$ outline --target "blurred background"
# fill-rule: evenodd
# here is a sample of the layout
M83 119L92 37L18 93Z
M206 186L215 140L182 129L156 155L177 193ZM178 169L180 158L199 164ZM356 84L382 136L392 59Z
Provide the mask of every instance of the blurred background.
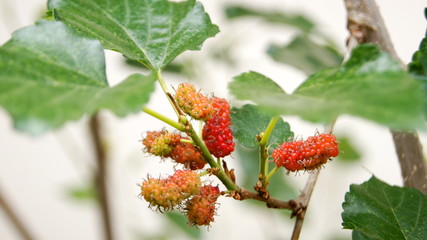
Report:
M217 36L206 41L201 51L185 53L177 58L165 73L165 81L172 86L188 80L203 89L204 93L214 92L216 96L229 98L227 84L233 77L250 70L259 72L275 80L289 93L305 80L309 73L320 67L336 66L345 53L346 29L346 14L343 1L326 0L322 1L250 0L203 0L204 7L221 30ZM0 194L9 201L36 239L104 239L101 217L94 193L93 174L95 167L92 142L88 133L88 118L66 124L63 128L35 137L15 131L8 113L0 108ZM118 239L290 239L294 222L287 211L268 209L262 204L249 201L239 202L229 198L219 198L220 205L216 220L209 229L203 228L196 230L185 225L185 219L179 214L164 215L148 209L148 203L140 199L138 185L147 175L156 176L172 174L174 165L148 156L142 150L140 140L145 131L162 129L166 125L145 114L131 115L125 118L119 118L106 111L101 113L103 134L108 151L109 191L112 206L113 224ZM342 116L336 121L335 130L345 149L341 157L328 164L322 170L311 200L300 239L351 239L351 231L342 229L341 224L342 203L351 183L364 183L373 173L380 179L392 185L402 185L400 170L389 130L372 122L349 116ZM378 0L378 4L398 54L405 64L409 62L426 30L426 21L423 14L426 5L424 0L401 1L395 0ZM4 44L15 30L32 24L44 14L47 4L45 0L0 0L0 45ZM235 169L238 183L249 187L255 183L257 177L252 174L256 162L250 161L251 152L240 147L227 161L230 167ZM124 59L119 53L106 51L107 74L111 85L115 85L131 73L148 71ZM301 173L287 175L282 171L275 176L273 195L285 199L295 197L303 187L308 174ZM284 116L295 136L304 138L323 130L323 126L302 121L298 117ZM149 107L169 116L175 115L159 87L150 100ZM20 239L19 235L2 210L0 210L0 239ZM300 57L313 52L319 57L319 64L328 59L326 66L306 65ZM295 62L282 58L283 54L291 55ZM427 143L426 135L421 134L423 144Z

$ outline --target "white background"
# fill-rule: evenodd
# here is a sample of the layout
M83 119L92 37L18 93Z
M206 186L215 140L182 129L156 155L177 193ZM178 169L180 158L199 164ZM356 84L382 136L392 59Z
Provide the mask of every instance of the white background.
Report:
M69 199L67 189L76 186L82 186L90 180L91 172L94 163L86 127L87 118L68 124L59 130L34 138L13 129L12 121L6 112L0 108L0 194L8 198L31 231L37 239L103 239L99 213L95 205L89 202L80 202ZM238 3L263 9L306 14L317 23L321 31L331 36L343 50L346 37L346 16L343 2L328 0L284 1L280 0L248 1L204 0L204 4L214 23L220 26L221 32L218 36L207 41L202 51L186 53L184 57L200 59L198 69L200 80L196 84L206 92L212 92L221 97L227 97L226 85L235 75L251 70L260 72L279 82L287 91L291 91L303 81L304 75L290 67L276 63L263 53L270 42L281 44L287 42L294 31L280 27L268 25L259 20L241 20L228 23L220 10L227 3ZM161 129L164 125L144 113L120 119L104 111L104 130L110 152L110 193L113 205L114 224L118 239L140 239L163 232L169 232L172 239L186 239L176 228L164 229L165 217L147 208L147 203L138 198L138 183L149 174L155 176L171 174L173 166L148 157L141 151L140 136L144 131ZM401 185L401 177L390 134L387 129L374 123L344 115L336 122L335 133L350 137L363 155L362 161L349 165L333 161L322 170L307 213L301 239L350 239L350 231L341 229L341 205L350 184L365 182L373 173L380 179L394 185ZM205 231L203 239L290 239L293 221L284 221L275 210L250 207L248 203L222 198L218 216L209 231ZM403 1L393 0L377 1L399 56L407 63L424 35L426 27L423 10L426 5L422 0ZM32 24L43 12L46 4L44 0L20 0L14 1L0 0L0 44L5 43L16 29ZM130 74L140 70L124 65L121 55L107 51L107 74L112 85L116 84ZM209 59L205 54L230 43L237 43L231 54L239 62L232 68ZM306 137L322 127L304 122L294 117L286 117L296 135ZM0 239L20 239L18 234L0 209ZM149 105L165 114L173 114L161 92L157 89ZM289 178L301 189L308 175L302 174L283 176ZM173 85L188 80L183 77L178 78L166 75L166 80ZM235 169L238 177L241 167L229 158L228 163Z

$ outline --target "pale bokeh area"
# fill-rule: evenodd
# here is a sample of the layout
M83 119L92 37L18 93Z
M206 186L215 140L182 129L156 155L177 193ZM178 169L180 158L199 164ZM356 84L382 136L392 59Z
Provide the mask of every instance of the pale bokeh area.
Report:
M35 138L14 130L11 119L5 111L0 108L0 192L9 200L37 239L50 240L103 239L100 217L97 206L92 202L82 202L69 197L69 188L83 186L90 180L94 163L91 144L87 131L87 119L69 123L65 127ZM283 44L288 41L295 31L263 22L257 19L242 19L229 22L224 16L222 9L228 3L252 6L262 9L305 14L317 23L319 30L330 35L344 52L347 34L345 9L342 1L323 0L291 1L278 0L252 1L203 0L206 10L221 30L217 37L207 40L200 52L186 52L183 57L197 59L197 84L205 92L212 92L221 97L228 97L227 84L235 76L250 70L259 72L276 80L288 92L294 90L305 78L303 73L291 67L275 62L264 53L269 43ZM120 119L108 112L102 112L104 132L109 150L110 193L117 239L145 239L160 233L168 232L171 239L187 239L180 229L167 225L166 217L147 208L148 203L138 198L139 190L137 184L149 174L155 176L171 174L174 165L146 156L139 141L144 132L163 128L164 124L145 114L133 115ZM344 195L351 183L361 183L369 179L372 173L389 184L401 185L402 181L397 159L389 130L372 122L348 116L341 116L335 124L335 134L348 136L363 155L363 159L357 163L346 164L335 161L328 164L322 170L312 197L300 239L306 240L351 239L351 231L341 229L341 215ZM278 210L255 207L247 202L240 202L227 198L220 198L220 206L216 220L208 231L202 227L203 239L289 239L292 232L293 221L287 221L279 216ZM377 1L398 54L405 63L409 62L425 32L427 23L423 15L425 0L404 1L392 0ZM0 44L4 44L16 29L32 24L44 12L46 0L0 0ZM110 83L114 85L130 74L142 70L125 64L120 54L106 50L107 72ZM306 137L324 129L321 125L310 124L295 117L283 117L290 123L295 135ZM205 54L227 46L234 43L231 55L238 62L232 67L211 59ZM175 114L158 87L149 104L151 108L171 117ZM21 239L4 214L0 209L0 239L5 240ZM283 175L302 189L308 174ZM183 76L165 74L166 82L174 86L188 79ZM229 166L236 169L237 181L243 172L241 166L232 158L228 158ZM423 144L427 144L426 137L422 135Z

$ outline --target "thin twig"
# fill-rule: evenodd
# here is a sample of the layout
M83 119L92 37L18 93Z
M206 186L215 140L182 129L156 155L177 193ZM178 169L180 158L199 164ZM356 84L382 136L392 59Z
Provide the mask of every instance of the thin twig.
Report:
M312 173L309 177L303 190L298 198L297 202L299 207L294 210L291 216L297 216L294 227L291 240L298 240L301 232L305 216L311 196L320 173L320 168ZM335 125L336 119L333 119L329 124L325 126L325 132L332 133Z
M239 190L231 192L230 196L237 200L244 200L251 199L259 201L265 202L267 207L272 208L283 209L287 209L292 210L292 216L297 216L292 237L293 240L298 239L301 231L304 219L308 204L310 200L316 182L319 174L321 170L317 170L310 175L304 188L297 200L283 201L275 198L269 197L265 197L261 194L257 192L254 192L241 188Z
M27 240L31 240L35 239L24 224L23 222L18 216L11 205L4 196L4 195L0 190L0 206L4 211L6 215L10 220L16 229L23 239Z
M310 175L304 188L298 199L298 203L300 204L300 212L296 212L296 220L293 231L291 239L295 240L299 239L307 208L316 182L319 174L321 170L316 170L318 171L315 171Z
M232 193L231 195L234 199L239 200L244 200L251 199L264 202L266 203L267 207L271 208L284 209L289 209L295 211L298 209L298 204L295 200L285 201L270 197L269 198L265 198L259 194L260 193L250 191L243 188L240 188L239 190Z
M348 27L350 34L349 42L356 40L359 44L366 43L373 43L378 45L384 51L390 54L392 58L401 63L402 68L407 68L398 57L396 53L376 3L372 0L344 0L348 14ZM423 154L422 146L419 139L418 134L414 131L399 131L391 130L396 150L398 157L404 184L405 187L413 187L427 194L427 172Z
M100 118L98 112L90 118L90 131L95 149L97 166L97 172L95 173L95 177L98 195L98 199L100 204L103 224L105 237L108 240L114 240L114 234L112 224L111 211L108 194L108 182L107 159L107 152L104 144L102 140Z

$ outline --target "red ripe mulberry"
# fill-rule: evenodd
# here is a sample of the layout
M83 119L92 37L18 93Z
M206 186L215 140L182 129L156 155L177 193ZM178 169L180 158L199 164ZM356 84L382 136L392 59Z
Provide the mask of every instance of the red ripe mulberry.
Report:
M277 166L284 166L288 171L309 170L313 170L318 168L327 162L331 157L335 157L339 155L338 143L335 136L336 135L323 133L308 138L304 141L284 142L279 148L275 149L272 156Z
M212 100L213 104L215 107L215 113L206 123L203 128L202 135L204 141L209 151L213 155L218 158L227 156L227 155L231 154L234 150L233 134L230 128L231 122L230 111L230 107L227 101L224 99L214 97Z

